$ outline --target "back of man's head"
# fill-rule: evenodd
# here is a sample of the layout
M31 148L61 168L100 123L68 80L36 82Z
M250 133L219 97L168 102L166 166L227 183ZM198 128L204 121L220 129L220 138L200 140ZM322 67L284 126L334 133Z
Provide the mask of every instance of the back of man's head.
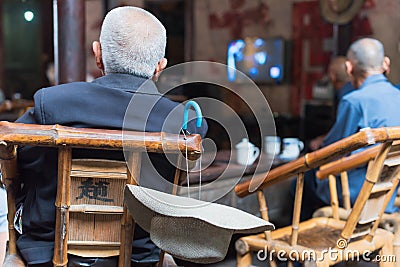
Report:
M384 52L384 48L381 42L375 39L369 38L364 38L355 42L351 45L347 54L347 57L353 65L356 72L367 74L381 73L383 72Z
M335 57L331 60L329 65L328 68L329 79L330 79L332 83L336 84L337 83L341 87L342 85L350 80L350 78L346 70L346 57L342 56L338 56L336 57ZM341 89L339 88L338 88L336 89Z
M100 40L102 51L102 56L105 73L125 73L147 78L152 77L158 63L165 56L166 38L166 31L164 27L158 19L150 13L140 8L134 7L119 7L112 10L106 15L101 29Z

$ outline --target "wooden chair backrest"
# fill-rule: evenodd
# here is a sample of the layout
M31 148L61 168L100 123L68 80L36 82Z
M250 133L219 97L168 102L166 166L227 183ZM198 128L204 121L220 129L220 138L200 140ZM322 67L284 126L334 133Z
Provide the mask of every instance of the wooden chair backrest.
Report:
M371 218L376 218L376 214L370 213L362 213L371 194L373 198L380 196L384 197L379 200L385 208L389 199L388 195L394 191L394 186L382 188L378 186L374 187L380 176L385 160L392 145L392 141L400 140L400 127L386 127L388 128L366 129L323 148L305 155L293 161L271 170L260 184L257 190L259 198L262 193L262 189L290 177L297 176L297 181L292 226L291 245L296 245L299 225L304 181L304 173L309 170L323 165L359 149L377 143L382 143L374 162L374 167L369 169L367 176L362 189L352 211L351 219L347 221L346 225L340 237L347 241L357 233L355 231L362 217L364 224L368 221L373 224L373 229L367 232L372 236L378 224ZM239 197L243 197L253 193L249 191L251 181L249 180L239 184L234 188ZM260 202L260 210L267 210L264 199L264 203ZM383 214L384 208L378 210L379 215ZM379 194L378 189L382 189Z
M70 208L72 203L72 212L80 207L76 199L71 201L71 175L74 183L74 177L82 175L82 171L88 171L95 176L104 171L104 166L100 169L98 163L77 161L72 161L71 152L73 148L82 148L106 150L121 150L129 151L127 162L129 171L118 163L113 166L114 176L126 177L127 183L134 184L139 180L141 156L141 152L172 153L180 155L187 152L190 158L195 159L199 157L201 152L201 137L197 135L190 135L185 137L173 134L161 133L148 133L129 131L73 128L56 125L33 125L4 122L0 122L0 156L3 181L6 185L9 211L9 254L16 254L16 235L13 223L15 211L15 200L17 188L20 186L17 173L17 146L44 146L58 148L58 184L56 202L56 223L54 256L53 261L56 266L66 266L69 230ZM120 238L121 242L119 266L130 266L131 249L134 223L126 208L122 208L121 234ZM121 213L121 209L116 205L110 212Z
M398 174L387 176L386 175L382 176L382 171L392 146L392 142L389 141L382 144L373 162L367 171L365 179L361 189L352 209L345 226L340 237L348 241L352 238L369 235L369 238L372 238L387 205L398 183ZM395 178L394 182L391 178Z
M124 208L124 201L122 193L126 184L130 184L133 182L128 180L128 175L129 171L125 162L112 160L100 159L72 159L70 179L70 195L69 218L68 245L68 253L80 256L103 257L116 256L120 254L121 234L121 221L123 220Z
M387 204L397 187L399 177L400 153L400 142L396 141L386 148L387 154L382 163L379 163L379 158L384 151L386 144L375 146L358 153L327 164L320 167L320 169L315 175L320 179L325 179L327 176L330 179L335 179L335 175L341 173L341 179L343 199L343 203L350 203L350 197L345 188L348 188L347 172L358 167L368 164L367 178L379 174L375 185L373 186L372 191L364 206L358 223L354 232L351 237L357 237L367 234L372 235L376 228L370 225L377 223L376 221L383 213ZM332 209L334 218L338 216L337 196L336 185L330 184ZM345 209L350 209L350 204L345 204ZM389 193L387 197L385 199L385 193ZM380 172L377 168L381 168ZM350 216L354 216L352 213Z

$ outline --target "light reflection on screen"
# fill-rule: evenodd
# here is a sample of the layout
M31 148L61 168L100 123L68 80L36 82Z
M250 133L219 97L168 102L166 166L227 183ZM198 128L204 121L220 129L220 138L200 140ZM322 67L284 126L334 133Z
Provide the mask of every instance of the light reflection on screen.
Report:
M281 38L270 39L252 38L244 38L246 39L233 40L228 46L227 63L228 67L228 80L232 82L239 82L236 73L236 69L243 72L256 82L281 82L284 77L284 73L283 69L284 65L284 40Z

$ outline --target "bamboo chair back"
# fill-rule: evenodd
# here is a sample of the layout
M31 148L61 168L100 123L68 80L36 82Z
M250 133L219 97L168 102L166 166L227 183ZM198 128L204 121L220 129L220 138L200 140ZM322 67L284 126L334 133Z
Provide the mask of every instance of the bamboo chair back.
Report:
M121 221L124 213L122 192L126 184L132 184L133 181L128 181L128 170L125 162L100 159L72 159L70 179L71 179L71 203L69 209L68 253L80 256L105 257L120 255L121 234Z
M392 195L397 189L398 180L400 177L400 141L394 141L388 150L387 155L383 162L377 182L373 187L371 194L364 207L361 213L360 219L356 227L355 233L352 237L368 234L372 234L368 231L376 229L373 227L368 227L381 216L380 211L385 209L387 202L385 202L384 194L392 190L389 197L388 202ZM320 169L316 174L319 179L324 179L327 177L334 180L336 179L335 175L341 174L342 196L345 210L350 210L350 195L348 191L348 184L347 171L368 164L367 177L371 177L379 166L376 161L379 155L384 148L384 144L367 149L361 152L324 165ZM331 204L334 218L338 218L338 212L336 184L330 184L331 198Z
M58 148L58 184L56 200L56 217L55 244L53 262L56 266L67 266L67 255L69 248L73 252L81 251L91 245L89 250L96 253L111 254L118 252L119 256L119 266L130 266L132 240L134 223L131 216L123 204L123 185L128 184L135 184L139 180L141 157L141 153L145 152L182 154L187 152L191 159L199 158L201 151L201 137L197 135L182 136L163 133L149 133L126 131L95 129L82 129L53 125L32 125L4 122L0 122L0 157L3 180L6 185L8 197L9 245L9 254L16 254L16 235L13 223L15 211L15 199L17 189L20 185L17 173L17 146L45 146ZM127 163L107 160L73 160L71 155L74 148L82 148L106 150L119 150L126 149L128 156ZM88 230L92 227L98 227L102 232L101 236L98 231ZM112 192L114 196L110 198L106 188ZM104 187L108 182L111 187Z
M368 164L368 168L371 168L373 159L375 158L380 148L380 145L377 145L350 156L344 157L338 160L322 165L316 173L316 177L321 180L326 178L330 179L335 176L340 175L342 190L343 209L348 210L352 209L351 208L350 201L350 194L348 186L348 179L347 172L351 170L359 167ZM398 164L398 160L400 157L400 142L396 141L392 145L384 164L384 169L382 170L381 179L387 179L387 175L393 175L393 173ZM333 195L337 194L336 188L334 187ZM400 201L396 199L396 203Z
M368 169L365 181L356 202L348 219L338 239L343 239L348 241L352 238L363 236L370 236L367 238L372 238L377 227L379 219L382 215L387 204L398 182L398 179L392 182L385 181L381 182L379 179L387 156L392 146L392 142L400 139L400 127L386 127L388 128L370 129L365 129L353 135L321 149L305 155L291 162L273 169L264 177L257 190L261 214L264 219L269 218L266 212L268 209L262 189L294 176L297 176L296 191L294 203L293 217L289 242L291 246L296 246L298 239L299 225L304 183L304 173L309 170L323 165L359 149L377 143L384 143L376 149L380 150L376 152L373 167ZM251 194L250 187L252 181L248 180L239 184L235 187L235 192L240 198ZM265 237L268 241L271 235L266 233ZM380 207L375 207L378 203Z

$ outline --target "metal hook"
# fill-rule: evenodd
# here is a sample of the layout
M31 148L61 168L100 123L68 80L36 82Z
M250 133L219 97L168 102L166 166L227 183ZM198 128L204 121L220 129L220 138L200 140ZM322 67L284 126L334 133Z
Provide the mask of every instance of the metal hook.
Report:
M197 118L196 122L196 126L197 128L201 127L202 123L202 112L200 107L196 102L191 100L186 103L184 109L184 115L182 128L183 130L187 130L187 124L189 115L189 111L190 107L193 107L195 110Z

